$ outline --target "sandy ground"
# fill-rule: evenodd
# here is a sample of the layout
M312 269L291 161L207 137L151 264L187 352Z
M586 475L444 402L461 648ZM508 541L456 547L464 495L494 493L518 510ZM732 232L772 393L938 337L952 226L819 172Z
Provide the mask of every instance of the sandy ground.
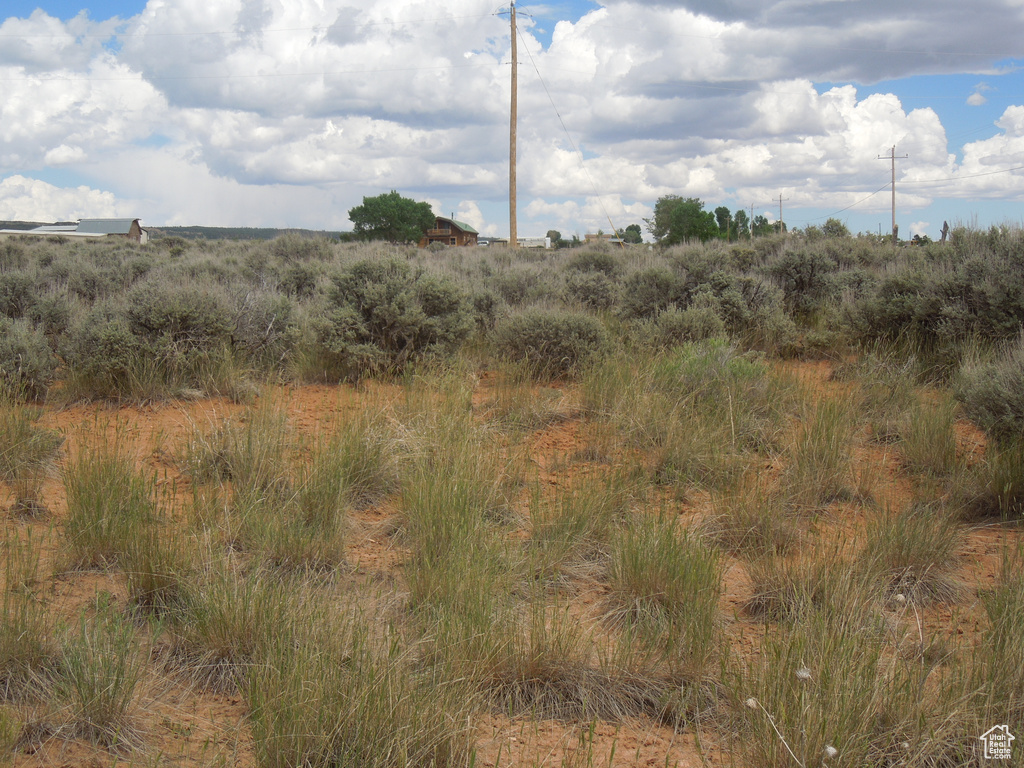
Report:
M147 748L144 753L113 754L83 742L54 737L13 757L17 767L141 765L210 766L247 766L254 762L242 697L199 691L171 675L154 672L144 685L139 726ZM482 715L476 724L478 766L717 766L734 764L713 727L679 733L647 720L586 724L513 718L495 713ZM189 479L180 471L176 457L191 433L243 412L245 407L220 399L115 408L100 404L78 405L58 410L47 408L40 423L65 434L65 456L79 450L88 435L104 432L129 444L140 465L156 474L158 484L184 501L191 496ZM539 388L535 395L556 417L526 437L530 461L536 467L542 485L554 486L571 481L573 471L607 471L609 465L586 459L586 424L575 405L572 390L557 386ZM858 440L853 457L855 472L869 478L876 507L851 502L835 505L816 525L819 537L854 541L866 520L878 508L900 509L913 499L921 481L905 471L896 448ZM975 595L995 582L1002 550L1009 539L1020 539L1020 529L995 524L971 528L966 534L959 575L968 587L969 600L954 607L938 607L922 612L923 631L961 636L981 630L984 614ZM310 386L281 388L273 395L286 404L293 430L312 434L363 410L401 399L401 388L370 383L357 390L346 386ZM353 513L358 524L349 546L350 580L396 581L405 551L388 536L374 534L395 510L386 503ZM742 607L752 591L743 563L726 557L721 612L729 641L738 653L754 653L764 632L762 621L744 615ZM100 599L125 604L124 584L116 573L59 573L48 601L65 617L74 617ZM53 516L40 522L7 518L2 525L43 544L44 563L59 569L58 538L65 501L57 473L46 482L42 498ZM819 397L850 397L850 384L833 380L828 362L786 364ZM710 512L708 497L697 492L684 499L665 500L686 522L698 522ZM971 462L983 456L985 439L969 422L957 424L959 451ZM480 374L473 397L474 407L483 413L494 401L499 383L493 373ZM584 614L601 601L601 585L582 586L573 597ZM0 484L0 510L11 503L10 489ZM768 464L766 474L779 469Z

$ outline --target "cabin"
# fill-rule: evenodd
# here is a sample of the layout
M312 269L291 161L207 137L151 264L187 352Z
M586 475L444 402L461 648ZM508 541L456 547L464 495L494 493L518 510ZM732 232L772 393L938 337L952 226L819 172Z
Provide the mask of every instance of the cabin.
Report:
M426 247L434 242L449 246L475 246L478 242L478 231L469 225L451 218L437 216L434 228L428 230L424 236L419 242L419 247Z
M148 243L150 233L141 227L139 219L123 218L119 219L82 219L77 223L44 225L25 230L0 230L0 236L62 237L73 239L96 239L120 237L142 244Z

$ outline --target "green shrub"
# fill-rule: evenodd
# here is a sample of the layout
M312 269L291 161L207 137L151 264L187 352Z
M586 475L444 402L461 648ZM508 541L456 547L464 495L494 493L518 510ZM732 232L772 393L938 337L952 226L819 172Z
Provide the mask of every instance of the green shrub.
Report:
M534 298L540 287L540 276L534 271L519 268L503 271L493 281L494 288L506 303L513 306L523 305L529 299Z
M566 278L564 298L568 303L575 303L591 309L604 310L612 308L618 302L618 288L616 283L603 272L584 272L580 273L570 273Z
M222 294L209 286L178 284L169 281L156 283L150 282L137 286L128 294L125 313L131 332L172 370L187 368L198 354L211 351L230 340L234 325L230 310Z
M571 272L582 273L596 273L601 274L610 279L617 278L623 271L621 261L616 255L604 250L581 249L566 263L566 269Z
M4 241L0 246L0 273L6 273L25 269L28 259L25 246L6 237Z
M112 304L101 304L90 311L74 326L61 345L62 355L68 368L68 396L127 398L133 390L140 363L144 362L145 348L131 330L127 318Z
M11 320L0 317L0 395L7 394L36 399L44 397L55 376L57 362L42 332L25 320Z
M631 274L622 286L622 302L621 313L625 319L652 318L673 304L685 306L687 297L683 280L670 270L664 267L651 267Z
M955 384L955 395L962 404L967 415L997 441L1009 441L1024 434L1024 334L1014 344L1005 349L999 357L991 363L970 365L963 368Z
M0 316L16 319L24 317L35 302L36 287L34 276L27 272L0 272Z
M70 326L72 315L72 305L66 294L61 293L39 295L28 309L27 315L28 319L50 337L59 337L64 335Z
M330 241L323 237L308 237L295 233L287 233L277 237L269 243L269 251L279 259L286 262L300 262L312 260L318 260L322 261L330 259L332 255L332 246Z
M592 316L580 313L537 310L527 310L512 317L496 329L495 344L500 355L509 360L523 362L532 368L538 376L557 376L574 372L605 350L608 344L608 336L602 323Z
M819 309L834 293L834 284L833 276L837 269L835 261L816 247L804 247L786 251L767 267L766 271L783 291L787 305L793 314L806 315Z
M667 348L679 346L685 343L720 337L725 335L725 324L719 314L719 304L712 294L701 292L690 306L682 310L673 306L662 312L654 319L651 331L653 339L658 346Z
M473 321L468 303L459 289L448 280L412 270L407 263L391 259L386 261L370 260L358 262L334 277L326 323L320 326L320 343L327 352L338 357L355 377L365 373L402 371L409 364L429 355L444 355L453 351L470 333Z

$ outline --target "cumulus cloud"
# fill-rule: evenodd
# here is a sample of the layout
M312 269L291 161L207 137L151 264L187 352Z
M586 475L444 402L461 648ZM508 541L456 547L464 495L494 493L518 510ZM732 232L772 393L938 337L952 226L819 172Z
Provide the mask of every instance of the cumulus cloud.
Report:
M987 103L988 100L984 93L993 89L987 83L981 82L974 87L973 91L967 100L966 104L973 106L981 106Z
M507 17L495 15L492 0L429 5L416 0L222 0L152 0L132 19L92 20L86 12L63 22L42 12L0 22L0 174L17 179L49 169L67 169L92 184L64 190L93 206L95 188L110 189L153 222L346 226L346 212L365 195L393 189L434 202L488 234L506 231L510 54ZM902 206L916 210L943 194L1013 198L1024 190L1020 174L989 172L1024 164L1024 106L1008 105L986 139L951 148L938 113L921 102L904 103L895 93L864 93L867 84L914 75L971 72L986 78L973 89L967 103L981 106L994 94L999 63L1024 34L1024 9L1017 0L977 0L965 16L962 2L913 0L917 14L895 4L771 0L608 0L576 19L520 20L519 191L527 226L565 229L608 228L608 216L631 224L649 215L655 199L669 193L766 207L781 195L794 207L885 209L886 195L868 196L889 181L888 153L896 146Z
M81 186L74 188L62 188L37 180L18 175L14 175L0 180L0 219L34 221L76 220L82 218L102 218L123 215L123 210L112 193Z

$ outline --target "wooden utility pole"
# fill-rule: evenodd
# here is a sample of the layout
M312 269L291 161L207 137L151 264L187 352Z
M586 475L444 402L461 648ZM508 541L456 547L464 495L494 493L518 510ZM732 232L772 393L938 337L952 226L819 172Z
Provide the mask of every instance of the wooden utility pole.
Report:
M749 236L752 241L754 234L754 206L755 205L751 204L750 209L750 219L748 227L749 227Z
M895 161L897 158L895 151L895 144L892 148L889 156L883 156L879 155L876 159L891 159L892 176L891 177L892 199L892 236L894 245L898 244L898 230L896 222L896 197L895 182L896 178L895 171ZM898 159L905 159L910 156L904 155Z
M514 248L518 247L517 226L517 204L516 199L517 191L516 168L517 140L517 34L515 0L511 0L511 94L510 117L510 165L509 176L510 226L509 247Z
M779 203L779 234L782 234L783 220L783 211L782 204L784 199L780 192ZM788 201L788 197L784 200Z

